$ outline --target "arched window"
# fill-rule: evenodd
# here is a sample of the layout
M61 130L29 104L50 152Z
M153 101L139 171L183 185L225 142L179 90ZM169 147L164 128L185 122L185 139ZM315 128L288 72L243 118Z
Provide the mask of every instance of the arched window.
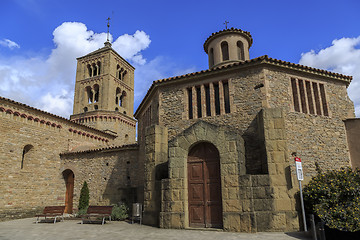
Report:
M229 56L228 45L229 44L225 41L221 43L222 59L224 61L229 60Z
M94 102L98 102L99 100L99 86L100 85L96 84L93 86L94 92Z
M214 51L212 47L209 52L209 65L212 66L214 65Z
M124 107L126 102L125 103L126 98L126 94L127 95L125 91L123 91L120 98L120 106Z
M120 71L120 66L118 63L116 73L116 78L120 79L120 73L119 75Z
M88 86L85 88L87 95L87 101L90 105L93 101L93 94L92 90L90 86Z
M127 71L125 69L122 74L122 78L121 78L124 82L125 79L125 75L126 77Z
M97 74L97 68L96 64L94 64L92 65L93 71L93 76L96 76Z
M239 41L237 42L238 58L240 60L245 60L244 51L244 47L243 42Z
M92 77L92 69L90 64L87 65L88 73L89 77Z
M124 69L122 68L120 69L119 70L119 79L122 80L123 74Z
M22 154L21 167L22 170L24 167L24 162L28 160L29 151L34 148L33 147L33 146L29 144L25 146L24 146Z
M120 102L119 104L120 100L121 90L119 87L116 89L115 102L115 104L118 106L120 106Z

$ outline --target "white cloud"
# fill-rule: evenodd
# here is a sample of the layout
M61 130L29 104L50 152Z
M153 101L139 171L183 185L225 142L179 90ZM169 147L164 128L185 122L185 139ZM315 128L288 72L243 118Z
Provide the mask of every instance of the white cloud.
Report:
M353 76L353 79L351 83L348 88L348 92L350 99L354 102L355 106L355 112L357 117L360 117L360 66L360 36L356 38L344 38L333 40L332 45L328 47L317 52L313 50L307 53L303 53L299 62L300 64L305 65L311 66L317 68L325 69L347 75Z
M0 41L0 45L6 47L10 48L11 49L16 48L20 48L20 46L15 42L8 39L3 39L1 40Z
M76 58L84 55L104 46L106 38L106 33L95 33L87 28L85 24L77 22L65 22L56 28L53 33L53 39L55 46L50 55L45 57L37 56L31 58L27 58L16 56L9 58L0 55L0 95L62 116L67 117L72 113L74 88L76 68ZM112 47L131 63L141 66L146 63L145 58L141 55L141 51L147 48L151 42L149 37L145 32L137 30L133 35L126 34L117 38Z

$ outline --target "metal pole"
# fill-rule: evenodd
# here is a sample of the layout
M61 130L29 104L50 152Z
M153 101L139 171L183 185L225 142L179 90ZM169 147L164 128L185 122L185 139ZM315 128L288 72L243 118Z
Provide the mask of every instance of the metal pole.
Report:
M302 189L301 180L299 180L300 197L302 211L303 221L304 227L304 231L307 232L307 227L306 222L305 211L303 199Z

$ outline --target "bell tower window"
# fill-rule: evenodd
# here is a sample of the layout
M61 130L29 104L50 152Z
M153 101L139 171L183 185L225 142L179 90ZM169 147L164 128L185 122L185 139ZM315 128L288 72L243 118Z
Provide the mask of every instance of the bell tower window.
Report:
M87 65L88 73L89 77L92 77L92 68L90 64Z
M244 46L242 42L240 41L237 42L238 58L240 60L245 60L244 53Z
M93 101L93 94L92 90L90 86L88 86L85 88L87 95L87 103L91 104Z
M224 40L221 44L222 57L223 61L229 60L229 56L228 43L225 41Z
M94 102L98 102L99 100L99 85L97 84L95 84L93 88L94 88Z
M211 48L209 54L209 62L210 66L213 66L214 64L214 52L213 48Z

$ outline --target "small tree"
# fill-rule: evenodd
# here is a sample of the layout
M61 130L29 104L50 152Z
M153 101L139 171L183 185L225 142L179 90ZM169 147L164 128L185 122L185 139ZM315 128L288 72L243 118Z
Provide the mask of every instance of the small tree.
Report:
M89 189L86 181L84 181L80 194L79 203L79 207L78 205L79 212L82 211L86 211L89 205Z
M333 170L323 173L322 171L318 171L318 175L312 178L311 180L304 189L304 199L309 213L313 213L323 221L331 228L352 232L360 230L360 172L358 169L354 170L347 168L343 168L339 170Z

